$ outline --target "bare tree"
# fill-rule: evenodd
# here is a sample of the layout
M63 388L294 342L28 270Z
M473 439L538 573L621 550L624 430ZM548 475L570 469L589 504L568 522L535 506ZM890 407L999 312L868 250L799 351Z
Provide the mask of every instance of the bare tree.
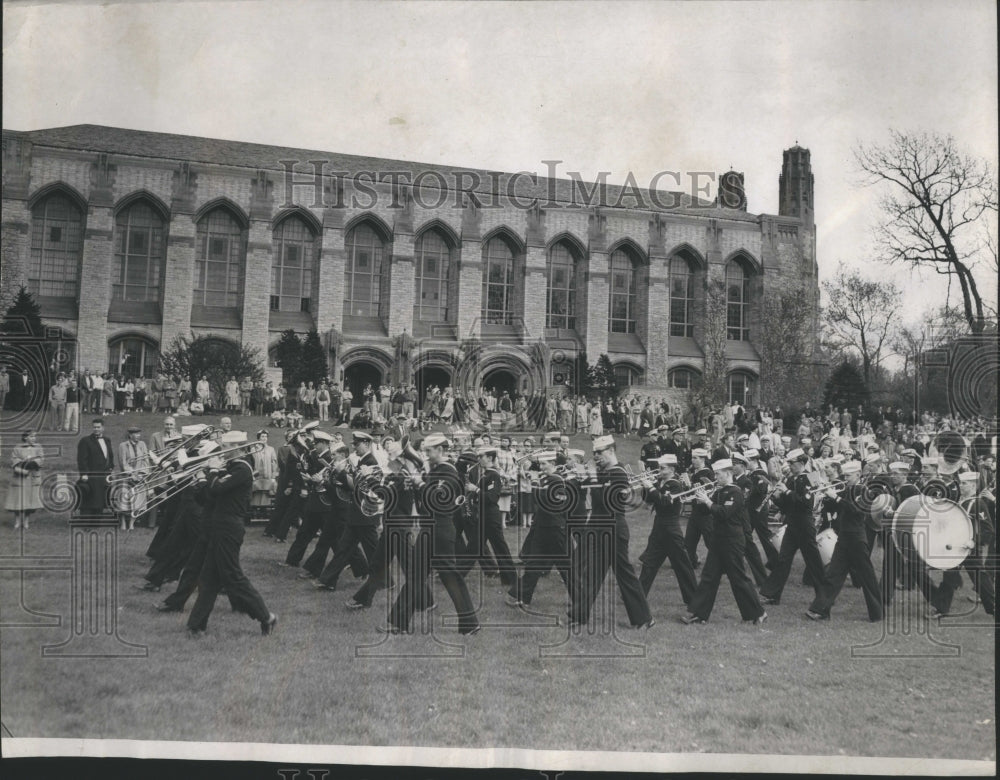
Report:
M769 403L787 408L799 408L807 400L815 400L819 395L825 380L826 366L813 337L817 312L812 297L803 290L791 290L766 299L762 304L760 332L757 339L761 361L760 397Z
M880 282L864 278L856 272L847 272L842 264L833 279L823 282L823 287L829 297L829 304L824 313L824 321L828 328L827 339L831 348L853 350L861 357L864 380L869 387L882 362L883 350L892 341L894 320L897 316L901 297L899 289L892 282Z
M691 403L706 415L710 409L719 409L726 400L726 379L728 363L726 356L726 321L727 301L725 285L721 280L712 280L707 284L705 326L703 342L704 359L703 372L691 395Z
M881 251L881 259L891 263L904 263L913 268L932 268L935 272L957 279L961 291L964 316L972 333L977 334L984 330L987 315L996 312L984 298L975 274L992 271L985 290L988 294L996 278L995 238L993 234L997 204L995 175L985 161L960 151L953 137L930 133L909 134L890 130L892 140L886 145L861 145L855 151L855 157L869 184L885 183L890 185L879 202L886 219L876 230L876 239Z

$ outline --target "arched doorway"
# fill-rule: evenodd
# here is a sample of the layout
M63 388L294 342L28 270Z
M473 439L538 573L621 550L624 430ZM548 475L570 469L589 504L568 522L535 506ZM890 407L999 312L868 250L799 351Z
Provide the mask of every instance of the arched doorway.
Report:
M360 406L364 400L364 389L370 383L375 390L382 382L382 371L376 364L366 361L357 361L346 367L344 371L344 384L352 393L354 406Z
M519 386L518 381L513 372L505 368L498 368L489 371L483 376L482 389L492 389L498 398L502 395L505 390L513 399L519 390Z
M417 370L414 374L413 382L417 387L419 403L422 408L425 398L425 394L428 387L435 386L441 390L451 385L451 372L442 366L428 365Z

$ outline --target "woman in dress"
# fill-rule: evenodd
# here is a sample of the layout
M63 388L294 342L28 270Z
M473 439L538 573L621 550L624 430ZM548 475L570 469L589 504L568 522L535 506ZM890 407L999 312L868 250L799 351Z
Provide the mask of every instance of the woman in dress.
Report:
M198 381L196 385L196 392L198 400L206 410L212 407L210 386L206 376L203 375Z
M145 411L147 399L147 382L145 378L140 376L134 382L134 400L135 408L141 413Z
M444 405L441 414L441 421L447 424L452 424L454 413L454 398L449 387L444 393Z
M225 400L227 411L231 414L237 414L240 408L241 400L239 385L234 376L232 376L225 386Z
M42 508L40 497L41 469L44 459L43 450L37 443L35 431L25 431L21 437L21 443L13 448L11 455L13 474L7 495L6 509L12 512L14 517L14 528L29 528L29 517L35 511Z
M114 383L115 389L115 411L119 414L124 414L126 407L126 399L125 380L122 375L118 375L115 379Z
M257 440L265 446L261 451L253 453L254 480L251 501L251 512L254 517L266 517L277 488L277 481L278 467L275 449L268 444L268 432L263 429L257 432Z
M124 385L125 405L125 412L132 412L134 408L135 394L135 385L131 378L127 378Z
M590 425L589 432L591 436L599 436L603 435L602 411L600 402L596 402L592 407L590 413Z
M101 407L105 415L109 415L114 413L115 406L116 386L116 382L111 374L105 374L102 394Z

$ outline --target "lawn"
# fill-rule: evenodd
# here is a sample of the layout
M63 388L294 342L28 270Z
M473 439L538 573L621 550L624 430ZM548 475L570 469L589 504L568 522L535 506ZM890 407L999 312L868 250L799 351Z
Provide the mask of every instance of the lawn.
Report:
M153 532L141 528L118 537L118 636L149 648L146 658L50 658L40 650L69 636L70 575L67 571L0 572L0 685L4 727L14 736L448 747L519 747L566 750L795 754L948 758L996 761L993 620L966 600L969 584L955 598L971 614L932 625L916 620L908 627L869 624L860 591L846 588L829 623L814 624L803 616L813 591L801 585L802 563L798 559L783 597L763 627L744 626L725 581L709 625L686 627L677 621L685 612L670 567L661 570L649 598L657 625L641 635L629 630L613 581L605 583L605 621L579 636L553 621L565 612L565 591L554 573L540 582L531 616L505 607L499 582L470 575L470 590L481 603L482 633L459 638L448 598L436 584L439 607L425 633L385 638L374 629L384 618L384 597L370 611L348 612L343 605L356 586L348 571L336 592L318 591L278 564L287 548L261 537L261 525L252 526L243 548L244 569L280 620L275 636L263 638L256 623L233 613L220 598L205 639L188 640L182 615L156 613L152 606L164 596L135 590L149 565L144 553ZM3 556L67 556L69 549L66 517L36 516L26 534L14 530L8 514L0 531ZM630 513L633 562L643 549L652 519L647 509ZM19 605L23 575L23 604L33 611L63 615L62 626L11 627L26 618ZM114 443L122 440L127 421L139 419L152 434L159 417L111 417L106 428ZM63 441L62 453L48 459L46 473L73 471L75 443ZM234 419L234 427L252 433L264 424L260 418ZM623 444L624 461L635 463L638 443ZM10 469L4 466L0 491L5 496ZM511 548L519 544L516 529L510 529ZM9 465L10 434L2 454Z

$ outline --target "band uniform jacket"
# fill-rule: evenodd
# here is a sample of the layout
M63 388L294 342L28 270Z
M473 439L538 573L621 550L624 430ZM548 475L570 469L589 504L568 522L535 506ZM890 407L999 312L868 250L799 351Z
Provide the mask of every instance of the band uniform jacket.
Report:
M549 528L564 528L567 524L570 510L573 504L574 496L568 488L569 483L557 474L544 474L540 479L538 485L533 488L535 507L533 526ZM582 505L582 493L579 499Z
M703 526L707 522L709 528L711 523L711 512L700 502L693 502L690 509L691 520L700 520ZM714 481L715 478L714 473L711 469L704 467L695 472L691 477L691 484L693 488L699 484L708 484Z
M630 490L627 473L619 463L608 468L597 472L594 488L591 492L591 519L606 520L613 518L617 524L625 524L625 518L624 507Z
M713 519L714 532L717 537L721 535L733 535L744 536L746 527L748 523L746 516L746 507L742 490L736 484L730 484L717 489L712 496L712 504L708 509Z
M960 506L965 510L972 524L975 543L978 549L988 546L994 541L996 528L996 512L995 501L990 499L987 495L981 493L977 496L960 501Z
M851 536L866 542L866 513L864 509L864 485L857 484L852 487L844 487L838 491L835 498L824 496L822 504L827 511L837 513L838 536Z
M652 488L644 489L644 499L652 508L654 512L654 525L666 522L678 523L679 519L681 504L680 500L671 496L683 491L683 487L677 479L672 478L665 480L658 480Z
M463 484L454 465L446 460L431 467L420 491L420 503L424 511L432 517L433 521L435 538L440 538L454 544L456 536L456 529L453 520L456 510L453 500L464 494Z
M771 483L766 472L762 469L756 469L751 471L746 475L750 482L750 486L749 491L746 496L747 502L747 511L752 517L766 512L765 503L765 498L771 486Z
M774 497L774 502L784 515L784 520L787 525L793 521L813 523L813 515L814 501L811 494L812 484L804 472L799 474L787 477L784 482L788 492Z
M746 531L749 535L752 530L749 517L750 513L750 497L751 493L754 489L754 483L751 473L745 472L738 478L735 481L736 486L740 489L743 495L745 508L744 515L746 523Z
M491 468L485 468L479 477L478 484L479 492L475 494L478 501L480 515L484 520L499 524L501 520L499 505L499 500L502 480L498 470Z
M251 496L253 483L253 468L242 458L236 458L227 462L225 471L215 471L210 473L207 481L206 492L213 501L211 516L212 520L217 522L230 521L243 523L249 517Z
M662 454L659 445L654 441L649 441L641 447L641 459L644 461L654 459L658 457Z
M304 512L308 514L323 513L328 510L328 480L318 483L311 480L304 480L304 485L309 489L304 508ZM316 476L328 466L333 459L328 451L321 454L309 453L306 469L310 477Z

